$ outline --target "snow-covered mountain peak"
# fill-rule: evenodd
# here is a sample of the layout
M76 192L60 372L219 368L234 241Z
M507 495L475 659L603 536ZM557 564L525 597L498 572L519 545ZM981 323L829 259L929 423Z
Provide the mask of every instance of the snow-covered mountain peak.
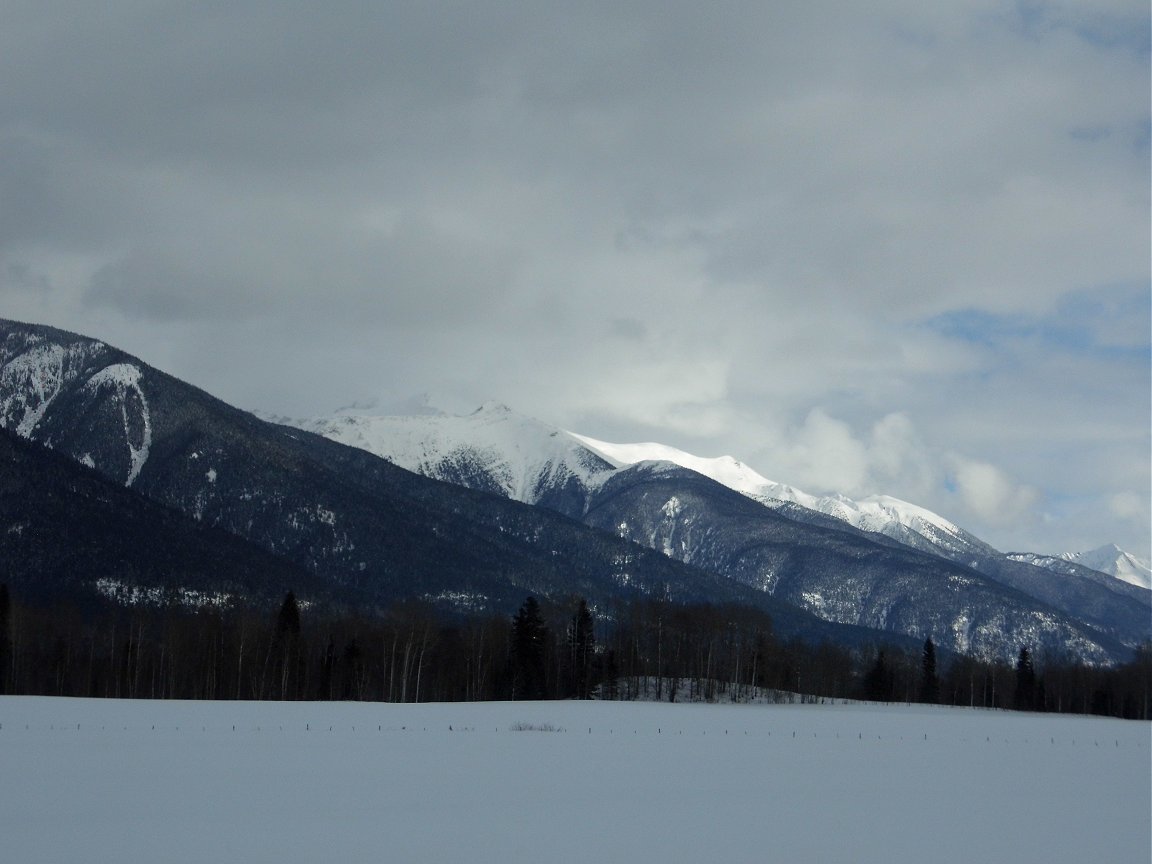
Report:
M1110 575L1130 584L1147 589L1152 588L1152 564L1110 543L1098 548L1078 553L1065 553L1059 556L1063 560L1070 561Z
M1114 543L1108 543L1101 546L1084 552L1068 553L1064 553L1059 556L1064 559L1083 563L1082 559L1088 558L1109 561L1123 557L1129 554Z
M502 403L488 402L466 417L446 414L415 416L343 416L280 421L371 452L416 473L499 492L512 499L535 504L542 490L571 479L587 486L595 485L595 478L613 468L589 452L572 436L558 428L516 413Z
M865 531L883 534L918 547L962 554L995 551L938 514L891 496L878 495L856 500L837 494L817 496L769 479L733 456L702 457L656 442L617 444L566 431L520 414L500 402L488 402L469 415L368 416L356 415L281 421L373 453L417 473L492 491L526 503L539 503L550 491L571 486L587 491L599 487L615 470L642 463L663 463L691 470L776 510L793 504L831 516Z
M623 467L641 462L670 462L709 477L730 488L748 495L755 495L758 490L767 485L777 485L768 480L743 463L728 455L713 458L696 456L670 446L657 443L617 444L605 442L571 432L573 437L617 467Z
M487 401L474 411L471 416L482 416L496 419L513 415L513 410L503 403L496 401ZM526 420L530 418L521 418Z
M563 511L580 513L582 497L600 487L616 470L643 463L658 471L673 465L696 472L770 507L797 518L796 506L832 517L865 532L881 534L923 551L967 562L982 556L1000 556L996 550L933 511L890 495L873 495L856 500L841 494L816 495L767 478L733 456L703 457L657 442L618 444L567 431L520 414L500 402L488 402L464 417L446 414L394 416L341 415L304 421L281 421L372 452L416 473L493 492L527 503L543 503L548 496L560 495L567 504ZM1145 588L1152 582L1152 572L1145 563L1112 546L1064 558Z
M617 467L648 461L671 462L699 473L771 507L780 507L787 502L832 516L865 531L881 533L906 542L908 530L952 551L974 546L987 550L985 545L946 519L924 508L891 496L876 495L856 501L840 494L817 496L766 478L744 463L729 456L711 458L701 457L659 443L614 444L579 435L573 436Z
M960 528L943 517L927 509L903 500L887 495L873 495L855 502L856 509L866 516L885 521L892 521L919 531L926 525L950 535L958 536L963 533ZM846 504L851 502L838 495Z

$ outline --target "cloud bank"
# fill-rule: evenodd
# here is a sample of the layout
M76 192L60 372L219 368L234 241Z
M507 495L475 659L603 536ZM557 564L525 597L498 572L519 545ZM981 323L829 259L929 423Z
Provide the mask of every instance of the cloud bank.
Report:
M889 493L932 508L1003 548L1060 551L1113 542L1149 555L1149 233L1149 15L1146 3L1122 2L796 3L361 3L100 3L7 3L0 59L0 314L99 335L239 405L288 414L318 414L357 400L395 406L422 392L441 409L464 412L490 398L599 439L656 439L707 455L732 452L768 476L814 492Z

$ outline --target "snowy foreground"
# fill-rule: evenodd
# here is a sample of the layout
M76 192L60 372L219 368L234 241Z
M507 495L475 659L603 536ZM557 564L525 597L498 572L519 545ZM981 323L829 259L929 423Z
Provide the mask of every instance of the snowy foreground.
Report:
M1150 862L1152 797L1149 723L913 706L701 705L634 703L507 703L443 704L162 702L0 697L0 857L6 862L402 862L917 862Z

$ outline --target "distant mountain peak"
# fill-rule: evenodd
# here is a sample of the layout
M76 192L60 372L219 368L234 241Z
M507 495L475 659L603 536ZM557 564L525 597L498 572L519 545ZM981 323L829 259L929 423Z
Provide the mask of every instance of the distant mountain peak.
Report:
M1109 543L1088 551L1073 553L1064 553L1059 556L1062 560L1073 562L1107 574L1133 585L1148 589L1152 588L1152 564L1122 549L1113 543Z
M546 490L572 483L585 490L597 484L595 478L614 467L584 448L574 437L558 428L513 411L502 403L491 401L465 416L444 414L411 416L396 415L327 417L280 421L372 453L411 471L442 480L495 492L517 501L535 504Z
M817 496L766 478L744 463L728 455L713 458L696 456L673 447L656 443L614 444L574 434L574 437L618 467L649 461L667 461L707 476L719 483L771 507L793 504L834 517L864 531L885 534L903 542L908 541L908 532L913 532L933 544L953 552L976 547L982 552L989 551L989 547L945 518L924 508L891 496L876 495L856 501L840 494Z

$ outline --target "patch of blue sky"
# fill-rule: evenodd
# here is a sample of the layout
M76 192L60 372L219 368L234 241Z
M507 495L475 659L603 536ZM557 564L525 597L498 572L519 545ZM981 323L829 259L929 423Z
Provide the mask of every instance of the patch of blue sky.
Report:
M1145 165L1143 173L1147 180L1147 159L1150 141L1152 141L1152 121L1147 116L1134 120L1112 124L1085 124L1073 126L1068 129L1068 135L1074 141L1087 146L1101 145L1116 148L1122 157L1135 156L1144 161Z
M1104 125L1092 125L1088 126L1081 126L1073 128L1070 132L1070 136L1075 140L1089 142L1093 143L1099 141L1105 140L1111 137L1113 133L1112 127Z
M1119 362L1148 362L1152 355L1152 285L1113 286L1070 294L1050 314L1032 315L1024 313L1000 314L973 308L952 310L924 321L925 327L949 338L996 350L1007 349L1023 343L1039 344L1053 351L1078 354L1089 354Z
M1142 56L1152 54L1152 21L1143 9L1128 15L1091 10L1089 6L1076 10L1044 0L1019 0L1015 5L1013 23L1020 34L1030 39L1040 39L1049 32L1070 31L1086 43L1098 48L1110 50L1116 49L1132 51Z
M1146 120L1140 124L1135 137L1135 146L1137 152L1146 155L1152 148L1152 122Z

